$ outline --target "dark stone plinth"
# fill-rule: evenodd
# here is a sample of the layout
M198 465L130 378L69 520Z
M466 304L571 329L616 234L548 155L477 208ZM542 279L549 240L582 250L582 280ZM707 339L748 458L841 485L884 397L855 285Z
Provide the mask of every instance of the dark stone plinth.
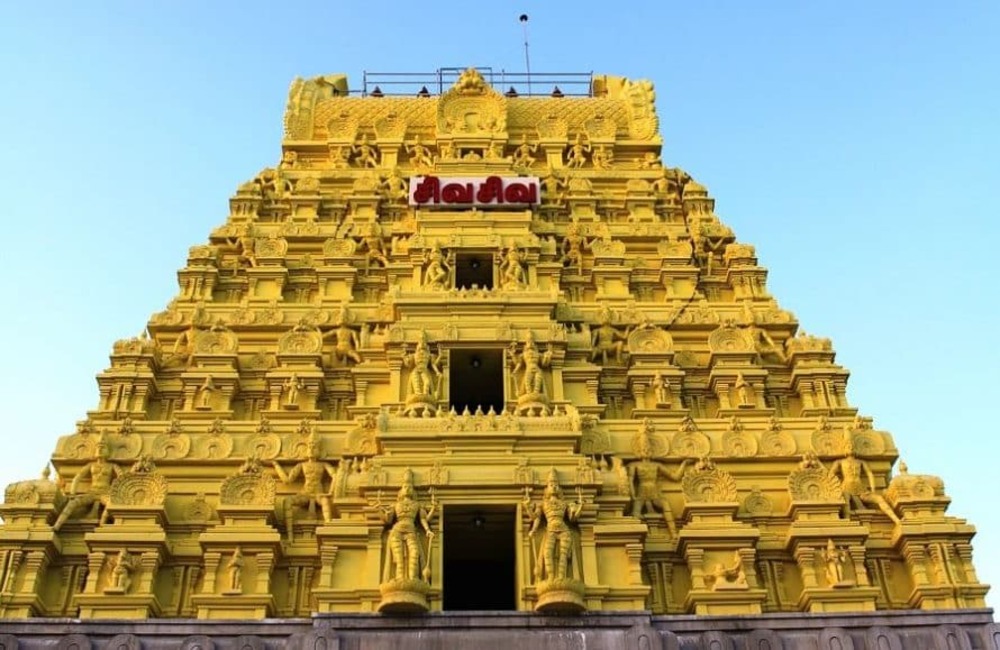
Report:
M83 621L68 619L39 619L0 621L0 639L8 650L48 650L66 645L67 637L82 649L88 639L93 650L111 646L148 650L196 648L213 650L435 650L475 648L479 650L535 649L550 650L681 650L767 648L774 650L867 650L873 648L893 650L1000 650L1000 627L992 621L992 610L927 612L883 612L852 615L768 614L752 616L650 616L647 612L589 613L572 616L552 616L515 612L455 612L408 616L354 615L318 615L311 619L274 619L258 621L204 621L188 619L164 619L153 621Z

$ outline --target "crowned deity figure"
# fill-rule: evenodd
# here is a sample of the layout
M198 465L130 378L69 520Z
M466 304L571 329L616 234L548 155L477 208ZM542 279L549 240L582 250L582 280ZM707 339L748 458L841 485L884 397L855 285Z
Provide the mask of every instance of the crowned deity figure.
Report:
M350 315L346 304L342 304L336 315L333 329L323 334L324 339L333 336L336 341L332 355L332 360L336 363L346 365L350 362L357 364L362 362L362 358L358 351L359 343L359 336L357 330L349 325Z
M526 331L522 350L518 354L516 343L512 342L508 354L509 361L513 364L511 368L511 376L514 380L515 389L518 405L518 410L531 414L534 410L540 415L547 413L549 401L547 396L543 368L550 367L554 353L551 342L548 344L545 352L539 352L535 342L533 333L530 329ZM518 379L518 372L522 373Z
M110 460L111 452L110 446L102 435L95 450L93 460L83 467L73 480L68 494L72 495L53 526L53 530L59 531L69 518L89 508L93 516L100 515L99 525L105 524L108 516L107 508L112 482L123 474L121 468ZM90 484L87 490L78 494L80 482L89 476Z
M410 354L405 354L403 358L404 364L412 368L407 385L407 395L404 415L423 415L428 418L436 412L437 402L440 398L441 379L443 374L440 364L440 355L433 355L428 345L426 332L421 331L415 350Z
M845 505L845 516L849 517L854 509L866 506L875 506L897 525L902 523L899 517L882 495L877 492L872 471L867 463L856 455L853 437L849 434L844 437L844 456L834 462L828 471L831 476L840 476ZM865 480L861 480L863 473Z
M296 507L306 506L310 515L315 515L315 506L319 506L324 523L330 523L333 519L332 496L338 476L335 468L329 463L320 460L321 452L321 442L314 431L309 434L307 459L295 465L287 474L277 461L273 461L272 465L281 481L288 486L302 479L302 487L297 494L286 497L284 503L284 513L289 541L294 543L294 513ZM331 480L329 489L323 490L323 482L328 475Z
M581 490L577 488L577 500L571 503L565 499L556 471L552 469L548 476L541 503L532 503L527 487L523 505L524 511L532 523L528 533L531 542L534 561L533 576L539 598L536 608L540 610L582 610L584 606L582 601L583 585L578 578L581 574L580 559L577 555L577 539L574 527L585 505ZM536 537L545 526L540 545L535 543Z
M684 459L676 471L670 471L653 459L652 422L648 418L642 422L634 447L640 459L628 464L629 487L632 499L632 516L638 518L645 512L661 512L671 537L677 537L677 527L669 503L663 495L661 479L678 482L682 479L691 460Z

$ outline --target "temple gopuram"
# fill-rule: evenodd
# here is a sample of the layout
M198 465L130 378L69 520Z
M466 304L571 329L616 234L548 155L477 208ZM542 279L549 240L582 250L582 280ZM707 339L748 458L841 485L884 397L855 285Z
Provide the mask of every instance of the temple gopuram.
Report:
M808 334L770 293L753 245L737 242L704 186L664 160L652 83L602 75L517 80L473 68L440 70L404 93L415 77L366 75L359 91L339 75L292 82L279 161L236 189L225 222L189 251L176 295L138 337L115 341L95 406L57 443L41 477L7 485L0 515L0 650L162 649L623 648L638 650L1000 650L1000 635L972 561L973 526L950 512L943 480L901 463L894 439L847 400L848 370L837 364L831 339Z

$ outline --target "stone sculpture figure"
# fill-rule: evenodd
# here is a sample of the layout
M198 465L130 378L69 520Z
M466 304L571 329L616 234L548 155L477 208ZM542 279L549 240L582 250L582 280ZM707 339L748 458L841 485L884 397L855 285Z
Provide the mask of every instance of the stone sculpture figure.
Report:
M426 332L421 332L414 352L404 356L404 363L412 368L408 382L408 392L404 414L408 415L420 412L427 416L432 415L435 410L440 391L440 380L443 374L440 365L440 355L432 355L427 342Z
M137 567L136 559L126 549L122 549L119 553L115 561L111 576L112 586L110 590L123 594L128 593L131 587L133 574Z
M613 356L616 363L621 364L629 332L629 329L623 334L611 324L612 315L610 310L605 306L599 311L599 323L597 328L593 329L591 342L592 346L590 361L594 361L600 356L603 365L607 365L609 353Z
M582 134L577 134L575 141L568 149L566 159L566 166L570 168L580 168L584 166L586 162L586 154L591 151L591 145L588 143L584 144Z
M240 547L237 546L227 565L229 582L229 593L234 594L238 594L242 593L243 582L242 577L245 561Z
M538 147L537 144L532 145L528 143L527 135L523 135L521 143L515 148L513 159L513 163L515 167L528 168L532 167L536 161L534 154Z
M415 136L412 145L406 145L406 152L410 157L410 161L413 166L417 168L433 168L434 162L430 149L422 144L419 136Z
M373 146L369 145L367 135L363 135L361 141L352 147L352 152L355 156L355 161L359 166L367 168L378 168L379 162L377 150Z
M390 561L386 568L385 576L387 581L405 582L418 581L429 583L431 577L429 557L434 534L430 523L438 506L432 491L430 508L425 508L417 497L410 470L406 470L403 483L398 492L396 502L391 505L375 504L381 512L384 523L390 527L387 541L390 554ZM420 539L420 529L426 538L426 551Z
M655 396L655 401L657 406L669 407L671 403L670 391L671 387L669 381L658 371L656 371L652 383Z
M734 554L734 563L728 567L721 563L717 563L711 575L713 581L711 587L713 591L734 589L743 590L749 588L741 554L737 550Z
M661 479L678 482L682 479L691 461L687 459L683 460L677 470L669 471L653 458L653 447L651 438L652 424L650 420L645 419L637 436L636 449L640 459L628 465L629 487L632 499L632 516L638 518L647 511L655 513L658 509L662 514L671 537L677 537L677 527L669 504L662 494Z
M543 368L550 366L554 352L550 342L544 353L539 352L531 330L527 330L522 351L518 354L516 348L516 343L512 343L509 352L509 357L514 363L510 373L515 382L515 394L517 395L519 408L523 406L527 408L545 409L548 403ZM523 372L518 381L518 372Z
M391 174L384 178L380 186L383 191L385 196L392 202L405 202L409 193L409 187L407 182L399 175L398 171L394 169Z
M534 577L536 582L571 579L570 565L580 559L573 557L574 535L571 525L576 522L584 506L582 495L578 487L576 503L570 503L565 500L555 470L551 470L548 477L541 504L533 504L526 495L525 502L525 509L533 521L528 533L533 540L544 524L545 531L541 544L537 547Z
M500 286L505 289L520 289L527 286L527 277L524 266L523 256L516 244L510 246L505 255L501 254L498 268L500 275Z
M281 385L286 396L284 405L289 408L294 408L298 406L299 391L304 388L304 384L297 374L298 373L294 373Z
M324 523L329 523L333 520L332 495L338 478L336 470L332 465L321 460L321 443L314 432L309 435L307 458L292 468L287 474L277 461L273 461L272 465L282 482L287 485L302 479L302 486L298 494L285 498L284 509L287 530L290 541L294 541L294 510L296 506L307 506L310 515L314 515L316 505L320 508ZM326 476L330 476L331 484L328 490L323 490L323 483Z
M362 363L362 358L357 350L360 343L357 329L348 325L349 313L346 304L342 304L335 317L334 328L322 335L324 339L333 336L336 341L332 354L332 360L336 363L347 365L350 361L356 364Z
M451 269L439 245L435 244L430 252L425 255L425 262L428 266L425 270L424 277L423 286L429 288L437 290L447 289L450 285Z
M753 389L749 382L744 377L741 372L737 377L734 387L736 392L737 402L738 408L753 408L754 404L754 398Z
M212 397L216 390L212 376L208 375L198 390L198 396L197 409L204 410L210 410L212 407Z
M113 480L124 474L117 464L110 461L111 452L109 444L102 436L97 445L94 455L93 460L82 468L72 481L69 492L72 496L53 526L53 530L59 531L69 518L90 507L94 516L100 514L99 525L106 524L108 497ZM77 494L80 483L86 477L90 477L90 485L88 490L81 494Z
M833 540L828 538L827 546L822 552L822 557L825 564L825 571L827 582L830 587L846 586L852 583L845 579L844 566L848 559L848 555L844 550L837 548Z
M844 456L834 462L828 471L831 476L840 476L842 489L845 501L845 517L849 517L853 509L869 505L877 507L897 525L902 524L900 519L882 495L876 491L873 474L868 464L855 454L854 442L852 435L846 435L844 439ZM865 481L861 480L864 473Z
M381 225L373 221L370 225L365 234L360 237L360 242L364 247L366 251L365 264L365 269L366 273L370 272L371 264L374 261L378 266L383 267L387 266L389 261L386 255L383 241Z
M568 227L562 242L562 250L563 254L560 261L564 266L575 267L578 274L582 274L583 270L583 251L589 248L591 243L588 239L579 233L579 226L575 223L571 223Z

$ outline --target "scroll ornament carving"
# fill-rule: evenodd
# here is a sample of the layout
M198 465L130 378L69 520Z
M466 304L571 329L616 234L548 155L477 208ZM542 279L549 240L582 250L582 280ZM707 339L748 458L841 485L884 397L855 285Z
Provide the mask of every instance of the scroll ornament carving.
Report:
M766 495L761 490L758 486L753 486L750 493L744 500L740 510L741 514L749 516L767 516L772 514L774 506L772 500Z
M345 442L344 454L357 455L372 455L378 453L378 441L377 437L378 427L378 422L375 414L369 412L363 419L358 426L348 432Z
M631 332L627 340L627 347L631 354L666 352L673 350L673 340L670 334L664 330L657 327L650 326L645 328L637 328Z
M353 142L356 140L359 126L358 120L356 116L346 111L342 111L327 121L326 125L327 135L328 139L333 140Z
M110 503L114 505L139 506L162 506L165 501L168 487L166 478L156 470L155 463L148 457L141 457L123 474L113 482L110 492Z
M331 238L324 242L323 251L324 257L349 257L353 255L357 249L357 245L356 241L350 238L336 239L338 238Z
M899 466L899 474L892 479L885 493L886 499L892 504L909 500L920 500L945 497L945 488L943 480L939 476L909 474L907 464L902 461Z
M610 239L597 239L591 243L591 248L596 257L620 257L625 255L626 251L626 245L621 241Z
M566 140L568 136L568 124L566 120L561 118L554 114L549 114L542 118L537 125L537 131L540 138L548 140Z
M681 481L682 490L688 502L697 503L732 503L739 502L735 480L731 474L716 467L714 463L707 457L702 457L691 469L687 471Z
M624 92L629 104L629 133L632 138L642 140L649 140L655 138L658 131L658 120L655 110L655 95L653 84L647 80L626 81Z
M278 341L278 354L321 354L323 337L321 332L316 326L310 325L308 321L303 318L290 330L282 335Z
M162 460L175 460L185 458L190 453L191 443L190 435L184 433L179 420L174 419L170 424L165 432L158 435L153 439L152 454L154 458Z
M506 99L485 82L481 74L473 68L469 68L461 74L456 84L438 99L437 134L468 134L499 133L506 132Z
M194 352L198 354L234 354L238 346L238 340L235 334L225 325L223 321L219 320L210 329L201 331L196 336L194 342Z
M259 459L251 458L244 463L236 474L225 479L220 486L220 505L248 505L273 506L277 487L273 478L263 473L263 469Z
M811 352L833 352L833 347L831 339L827 338L821 338L806 334L804 331L800 330L796 336L788 339L785 344L786 351L789 356L794 353Z
M752 336L744 329L737 327L732 323L725 323L712 332L709 336L709 348L713 353L726 352L753 352L755 348Z
M258 258L279 258L283 257L287 254L288 244L286 239L282 237L272 236L262 238L257 238L254 243L254 251Z
M788 478L788 491L793 501L823 501L840 503L844 500L840 480L824 468L814 453L807 453L797 468L791 472Z
M722 445L725 455L732 457L749 457L756 456L758 452L758 443L756 437L750 432L745 430L741 424L737 426L732 426L722 435Z
M671 446L675 453L683 456L700 458L708 455L711 449L711 442L707 435L699 430L693 420L688 416L682 422L679 431L674 434Z
M248 440L246 446L246 455L250 457L255 457L264 460L272 460L278 457L282 447L281 438L276 434L272 432L270 421L263 417L259 422L257 426L255 435Z
M207 459L221 459L230 457L233 449L233 442L232 438L225 430L225 424L221 419L217 419L211 424L207 437L201 442L199 457Z
M14 504L32 505L49 504L61 505L64 499L56 483L50 480L51 470L47 464L39 479L16 482L8 485L5 490L4 503L9 505Z
M113 345L113 355L153 355L158 356L160 351L157 342L149 337L145 329L139 336L130 338L117 340Z

